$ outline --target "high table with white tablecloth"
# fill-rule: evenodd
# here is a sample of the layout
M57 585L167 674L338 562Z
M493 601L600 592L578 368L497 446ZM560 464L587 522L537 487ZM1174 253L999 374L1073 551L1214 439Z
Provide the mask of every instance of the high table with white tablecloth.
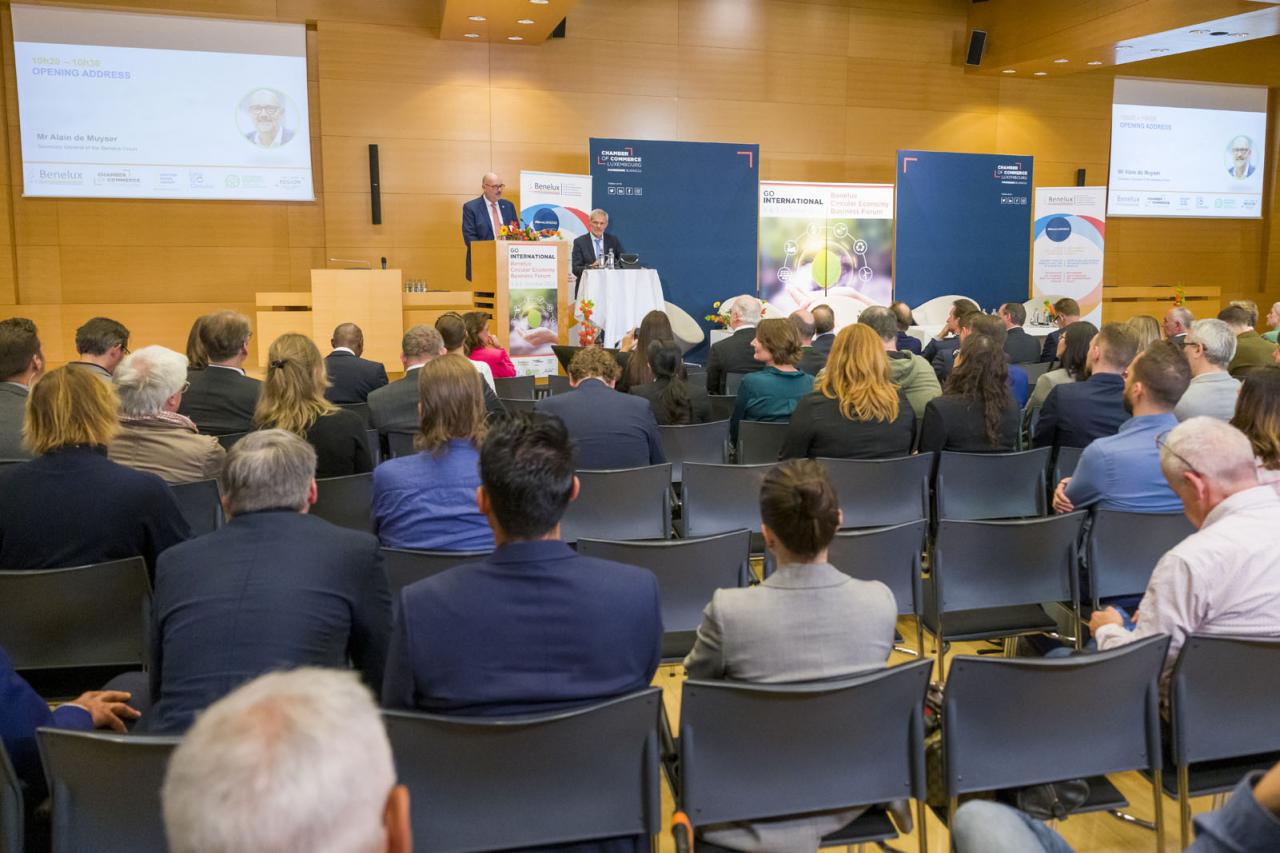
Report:
M578 283L577 302L589 300L594 304L593 321L603 329L603 345L610 348L616 347L627 332L638 327L645 314L653 310L663 311L665 303L660 280L655 269L599 269L589 268L584 270Z

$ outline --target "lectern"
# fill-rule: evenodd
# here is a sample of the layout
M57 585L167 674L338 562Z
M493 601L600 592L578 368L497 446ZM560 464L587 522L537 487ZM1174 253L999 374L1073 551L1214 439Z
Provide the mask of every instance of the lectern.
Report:
M569 243L561 240L540 241L476 241L471 244L472 276L476 305L492 314L491 330L508 352L519 375L543 376L557 374L557 360L551 348L553 344L567 344L569 328L573 324L571 288L569 284Z

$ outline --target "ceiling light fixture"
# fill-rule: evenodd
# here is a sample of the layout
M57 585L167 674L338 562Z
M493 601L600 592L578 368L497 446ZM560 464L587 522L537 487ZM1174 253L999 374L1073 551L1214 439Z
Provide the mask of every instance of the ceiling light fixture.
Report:
M1115 46L1115 50L1125 50L1132 49L1133 46L1128 44L1119 44Z
M1171 50L1167 48L1158 47L1149 49L1151 53L1160 54L1167 53Z
M485 16L479 15L468 16L468 20L475 22L484 22L488 19Z
M1059 58L1054 60L1054 64L1065 64L1071 61L1067 58Z
M1188 32L1193 35L1207 35L1211 32L1206 29L1192 29Z
M1099 66L1103 64L1103 62L1099 60L1092 60L1087 63L1087 65L1094 66Z
M518 19L515 23L522 25L532 25L536 22L532 19L524 18L522 19Z
M1014 74L1016 73L1016 69L1004 69L1001 73L1008 74Z
M1233 33L1230 35L1234 38L1245 38L1249 37L1249 33L1245 32L1240 32L1236 33Z
M1040 77L1047 76L1048 72L1042 71L1038 71L1034 73L1033 77L1034 76Z
M471 39L476 39L480 38L480 34L476 33L465 33L463 37Z
M541 5L547 5L549 2L549 0L530 0L530 4Z
M507 40L512 41L522 41L524 37L520 36L513 35L507 37Z

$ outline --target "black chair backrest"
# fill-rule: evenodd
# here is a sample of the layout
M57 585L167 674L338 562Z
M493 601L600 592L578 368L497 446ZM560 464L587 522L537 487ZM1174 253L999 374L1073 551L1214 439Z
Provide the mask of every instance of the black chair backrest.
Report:
M736 397L739 388L743 378L748 373L732 371L725 374L725 381L726 395Z
M941 451L935 479L936 519L979 520L1043 516L1046 511L1046 477L1051 448L1044 447L1026 451L987 454Z
M217 480L210 479L188 483L174 484L170 486L182 514L196 536L212 532L224 524L224 515Z
M1085 777L1141 768L1161 769L1158 682L1170 638L1160 634L1107 652L1054 659L957 656L951 663L944 699L943 714L945 782L948 798L972 792Z
M547 378L547 388L550 395L556 395L569 392L572 388L568 377L561 375L549 375Z
M435 550L423 551L389 548L383 547L381 551L393 602L402 588L417 581L440 573L461 564L481 559L492 552L443 551Z
M720 464L725 463L725 448L728 436L728 419L699 424L679 425L659 425L658 430L665 457L672 465L672 482L682 482L683 464L689 462Z
M361 417L366 428L372 427L371 411L367 403L346 403L344 404L336 404L341 408L355 413Z
M249 433L242 432L240 433L232 433L217 436L217 439L223 448L228 450L239 440Z
M742 530L703 538L637 542L584 539L578 541L578 554L644 567L658 578L664 630L669 633L696 630L701 622L702 612L717 588L745 587L749 582L750 532Z
M683 685L680 720L680 803L695 826L766 818L923 796L925 783L922 708L932 663L924 660L839 681L786 685L690 680Z
M506 411L511 414L522 413L531 413L535 411L535 401L531 398L516 398L500 397L501 402Z
M843 514L843 527L850 528L895 525L929 517L929 489L935 458L931 452L909 456L879 460L861 460L821 458L817 460L826 470L837 492Z
M759 494L763 477L777 464L743 465L724 465L685 463L683 470L683 535L687 537L699 537L741 529L760 532Z
M371 466L375 467L382 461L381 456L381 444L378 431L370 428L366 430L366 438L370 454Z
M533 400L535 391L535 376L529 375L494 379L494 388L498 396L507 399Z
M899 614L921 614L923 605L921 586L921 557L927 531L927 521L919 520L877 529L838 531L829 548L828 560L836 568L845 574L861 580L877 580L885 583L894 594Z
M373 483L372 472L317 480L317 501L310 509L310 513L339 526L369 532L375 530L371 512Z
M1025 371L1028 377L1030 386L1034 388L1035 384L1040 376L1047 372L1051 365L1051 362L1033 362L1029 363L1018 363L1015 365Z
M400 781L410 789L415 846L436 853L539 847L622 836L657 834L660 827L659 744L660 688L650 689L588 707L544 715L502 718L450 717L389 711L383 713Z
M1276 698L1280 693L1280 638L1269 638L1191 634L1187 638L1172 672L1169 688L1172 723L1173 756L1178 765L1239 757L1280 750L1280 727L1276 726Z
M0 646L5 649L17 670L99 666L142 666L147 661L148 635L152 593L144 558L135 557L74 568L0 572Z
M1086 546L1090 591L1096 607L1098 599L1114 596L1139 595L1145 591L1155 565L1167 551L1193 533L1195 529L1183 513L1148 514L1099 509L1093 511L1093 519Z
M414 443L417 433L401 432L387 432L386 437L389 454L391 458L398 458L404 456L411 456L417 452L414 447Z
M30 460L22 459L12 459L7 458L3 459L0 459L0 467L11 465L21 464Z
M736 403L736 394L709 394L708 397L710 404L711 414L712 420L729 420L733 413Z
M25 841L25 829L24 800L22 787L2 741L0 741L0 853L23 853Z
M670 463L639 468L577 472L580 487L578 497L570 503L561 521L561 538L568 543L584 537L621 540L648 539L667 539L671 534Z
M1077 512L1043 518L1006 521L966 521L944 520L940 521L932 555L932 578L939 613L1060 601L1078 602L1077 542L1086 512Z
M1049 485L1051 492L1063 478L1072 476L1083 452L1084 448L1064 446L1058 446L1056 451L1053 476Z
M38 732L41 753L52 796L53 853L79 853L90 850L101 853L165 853L168 849L164 831L160 795L168 759L180 740L176 737L132 736L41 728Z
M737 447L737 463L743 464L777 463L789 424L785 422L768 422L744 420L739 423Z

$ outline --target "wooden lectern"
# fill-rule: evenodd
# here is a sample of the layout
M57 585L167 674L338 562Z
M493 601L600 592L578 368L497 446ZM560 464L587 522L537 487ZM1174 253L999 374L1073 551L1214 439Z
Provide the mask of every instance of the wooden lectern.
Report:
M476 241L471 244L472 266L472 283L477 308L488 311L495 318L489 327L503 347L507 349L521 374L520 353L511 350L510 335L512 305L522 305L522 293L553 291L556 316L556 343L567 345L570 326L574 325L572 291L569 276L570 243L562 240L539 241ZM548 352L552 369L546 372L555 373L554 357ZM512 300L513 290L518 295Z

